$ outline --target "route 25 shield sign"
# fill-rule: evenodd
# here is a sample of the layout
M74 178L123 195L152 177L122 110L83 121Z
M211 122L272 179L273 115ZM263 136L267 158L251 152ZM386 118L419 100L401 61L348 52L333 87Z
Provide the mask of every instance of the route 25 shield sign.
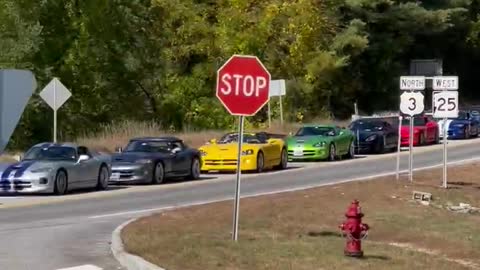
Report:
M400 112L405 115L412 116L421 115L424 111L424 95L420 92L403 92L400 97Z

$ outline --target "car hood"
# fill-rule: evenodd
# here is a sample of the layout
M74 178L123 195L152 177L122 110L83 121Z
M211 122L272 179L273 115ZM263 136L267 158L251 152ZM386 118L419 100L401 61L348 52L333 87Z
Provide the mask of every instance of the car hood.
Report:
M367 138L373 135L382 136L383 134L383 132L381 131L377 131L361 130L355 129L357 130L351 130L355 138L356 139L357 139L357 135L360 141L364 141Z
M299 144L312 145L319 142L325 142L330 141L332 137L316 136L292 136L294 137L289 137L287 140L287 144Z
M9 164L2 164L2 166L0 166L1 174L1 179L3 180L7 178L8 178L9 174L14 171L16 172L15 177L19 177L23 175L23 173L44 168L54 168L60 163L66 162L64 161L42 161L28 160L24 160L26 161L22 161Z
M127 152L125 153L119 153L112 155L112 163L133 163L137 161L137 160L146 159L152 159L166 157L170 156L172 155L168 153L162 154L164 153L154 153L134 152Z
M442 129L446 124L447 128L450 128L456 126L462 126L467 125L471 122L469 120L455 119L449 119L445 121L444 120L440 120L438 123L438 124Z
M409 134L409 126L402 126L401 129L401 135L404 136L408 136ZM417 133L425 130L426 128L427 127L419 126L414 126L413 129L414 133Z

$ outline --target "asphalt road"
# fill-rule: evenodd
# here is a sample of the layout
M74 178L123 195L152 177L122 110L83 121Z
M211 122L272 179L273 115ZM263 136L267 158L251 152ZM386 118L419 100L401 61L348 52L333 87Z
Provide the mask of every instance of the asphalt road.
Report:
M209 201L228 200L233 199L235 175L213 175L194 182L179 182L158 186L140 186L124 188L112 188L109 192L81 193L59 197L42 196L0 197L3 209L0 207L0 269L17 270L39 270L76 269L122 269L110 254L109 243L112 231L121 223L133 217L164 209L186 205L205 203ZM277 192L294 190L355 179L359 180L378 175L395 173L396 163L395 153L376 156L360 157L354 160L314 163L290 163L288 170L255 174L247 174L242 177L242 196L253 196ZM452 143L449 147L449 162L457 162L480 157L480 138L466 142ZM424 168L442 164L442 145L415 148L414 164L415 168ZM401 170L408 170L408 153L401 153ZM401 181L408 181L408 177L403 176Z

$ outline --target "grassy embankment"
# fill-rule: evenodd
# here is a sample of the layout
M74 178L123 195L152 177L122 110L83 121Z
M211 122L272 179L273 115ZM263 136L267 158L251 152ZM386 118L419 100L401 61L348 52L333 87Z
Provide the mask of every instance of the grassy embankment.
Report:
M122 235L128 251L170 270L231 269L296 269L440 269L480 269L480 214L469 214L455 213L446 209L449 204L469 203L474 206L480 206L480 163L451 168L449 172L451 189L441 189L441 168L417 173L414 178L415 182L411 185L405 177L399 181L389 177L362 182L347 183L302 191L255 198L242 199L240 210L239 242L235 245L231 240L232 201L169 211L141 219L124 228ZM358 198L365 213L364 222L371 226L369 238L364 243L365 258L360 260L343 257L344 239L339 236L338 225L343 221L346 208L353 198ZM427 206L411 201L413 190L433 193L433 201Z

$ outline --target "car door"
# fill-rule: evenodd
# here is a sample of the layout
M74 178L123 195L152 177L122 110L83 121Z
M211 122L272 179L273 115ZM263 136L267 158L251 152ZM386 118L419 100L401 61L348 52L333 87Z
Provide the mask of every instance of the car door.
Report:
M77 149L77 153L78 157L81 155L86 155L90 158L88 160L82 161L76 164L76 166L79 172L79 179L81 187L90 187L96 184L98 176L99 170L99 163L93 156L87 147L83 146L79 146Z
M259 140L265 153L265 157L266 161L268 164L266 165L270 165L276 162L280 157L281 148L279 144L274 143L274 141L269 141L267 136L263 134L257 134L257 137Z
M434 141L437 133L438 125L436 122L431 119L430 119L427 117L422 118L424 119L427 133L426 136L427 141Z
M349 136L347 131L339 127L336 127L335 129L337 144L337 146L341 152L342 153L346 153L348 150L349 145L350 141L350 136Z
M387 147L393 147L397 145L398 141L398 130L393 127L390 123L386 122L383 123L384 128L384 132L386 139L386 143Z
M177 153L173 153L172 166L172 172L176 174L184 174L189 173L191 164L191 154L187 147L180 141L176 141L171 143L172 144L172 148L170 149L179 149Z

